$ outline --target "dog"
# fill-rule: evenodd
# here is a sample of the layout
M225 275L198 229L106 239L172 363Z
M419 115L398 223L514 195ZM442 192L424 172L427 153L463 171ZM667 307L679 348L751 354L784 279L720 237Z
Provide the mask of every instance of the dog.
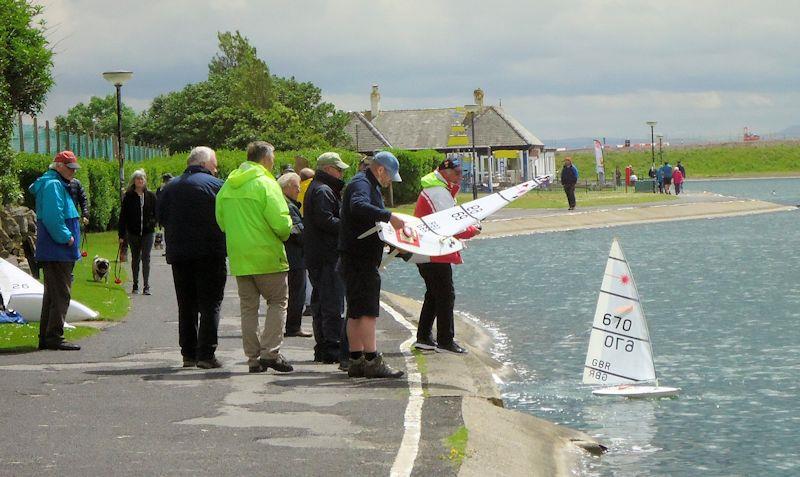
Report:
M105 281L105 283L108 283L108 278L110 267L109 261L107 259L97 256L95 256L92 263L92 272L94 281L98 282Z
M156 232L155 234L154 245L154 249L162 249L164 248L163 241L164 237L162 232Z

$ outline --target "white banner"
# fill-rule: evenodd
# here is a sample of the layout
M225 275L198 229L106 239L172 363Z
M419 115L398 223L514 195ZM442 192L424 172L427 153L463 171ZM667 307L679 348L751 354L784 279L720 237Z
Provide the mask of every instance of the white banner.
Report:
M596 161L596 172L599 174L604 174L604 165L603 150L602 145L599 140L594 140L594 145Z

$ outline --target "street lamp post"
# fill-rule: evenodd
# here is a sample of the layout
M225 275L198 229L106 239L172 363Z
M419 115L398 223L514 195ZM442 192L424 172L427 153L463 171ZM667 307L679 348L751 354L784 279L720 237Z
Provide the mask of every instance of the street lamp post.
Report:
M651 148L652 166L652 170L655 170L655 165L654 142L654 127L657 123L657 121L647 121L646 123L651 129ZM656 181L656 177L653 177L653 191L655 194Z
M109 71L102 74L104 79L115 85L116 92L117 114L117 142L118 150L119 172L120 204L123 198L125 186L124 171L124 163L125 157L122 130L122 121L121 117L122 113L121 90L123 84L131 78L133 73L131 71L118 70L114 71Z
M659 133L657 136L657 137L659 141L659 163L663 163L663 157L662 146L663 134Z
M470 116L470 123L473 161L471 174L472 178L472 190L473 200L477 199L478 195L477 186L477 164L478 160L475 142L475 126L474 119L475 115L479 109L478 105L471 104L469 105L465 105L464 108Z

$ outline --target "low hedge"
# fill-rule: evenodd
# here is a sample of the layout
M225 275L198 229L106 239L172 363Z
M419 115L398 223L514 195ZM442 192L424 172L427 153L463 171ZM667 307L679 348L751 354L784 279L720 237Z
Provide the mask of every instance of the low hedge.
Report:
M118 219L119 205L117 188L118 180L118 167L116 162L100 159L80 158L81 167L76 176L84 185L90 204L90 229L98 231L108 230L115 227ZM400 173L404 181L393 186L394 199L397 204L415 201L421 189L420 179L444 159L444 155L433 151L415 151L393 150L400 163ZM135 162L127 162L125 166L125 177L130 178L133 171L142 168L147 173L150 189L155 190L161 183L161 176L165 173L180 175L186 166L187 154L183 153L171 156ZM27 192L28 186L45 171L52 160L50 156L39 154L19 153L14 160L14 170L21 186L25 192L23 202L29 207L34 208L34 198ZM219 176L224 178L246 160L246 152L241 150L217 150ZM294 165L294 158L299 155L309 159L309 167L314 168L317 157L325 151L321 150L306 149L297 151L277 151L274 170L279 171L284 164ZM345 172L345 180L349 179L356 171L361 155L355 152L343 150L336 150L345 162L352 166Z

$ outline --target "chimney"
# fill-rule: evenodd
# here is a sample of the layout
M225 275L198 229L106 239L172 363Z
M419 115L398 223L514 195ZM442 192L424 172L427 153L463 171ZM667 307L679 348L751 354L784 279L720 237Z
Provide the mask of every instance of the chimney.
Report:
M481 112L484 108L484 93L482 89L478 88L479 89L475 89L473 93L474 97L474 102L478 107Z
M371 119L374 119L379 114L380 110L380 95L379 90L377 84L372 84L372 91L370 96L371 100Z

